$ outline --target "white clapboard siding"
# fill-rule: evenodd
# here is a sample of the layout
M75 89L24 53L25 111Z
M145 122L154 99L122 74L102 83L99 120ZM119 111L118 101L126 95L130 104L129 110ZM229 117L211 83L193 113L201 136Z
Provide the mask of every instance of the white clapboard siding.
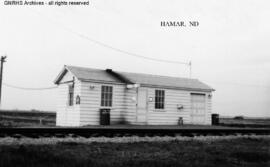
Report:
M100 108L105 108L101 106L101 86L104 85L112 86L113 88L113 92L112 107L108 107L111 109L110 116L111 120L111 124L115 124L119 123L125 119L124 113L126 109L124 102L125 94L125 85L117 84L105 84L89 82L82 82L81 85L81 94L80 115L80 124L81 126L86 125L99 125L100 123Z
M179 117L183 117L184 124L186 124L190 123L190 92L186 91L169 89L163 89L161 90L165 90L165 104L164 109L155 109L155 88L148 88L148 100L150 97L154 100L152 102L148 102L147 124L152 125L177 125ZM183 105L184 108L180 110L178 108L177 110L177 105Z
M80 115L80 106L75 104L75 100L76 96L80 94L80 81L79 81L75 79L74 92L74 105L72 106L68 106L68 85L73 83L63 83L63 82L70 81L74 78L70 76L69 73L67 73L68 77L64 76L63 81L58 86L57 110L56 125L59 126L79 126L80 119L79 121Z

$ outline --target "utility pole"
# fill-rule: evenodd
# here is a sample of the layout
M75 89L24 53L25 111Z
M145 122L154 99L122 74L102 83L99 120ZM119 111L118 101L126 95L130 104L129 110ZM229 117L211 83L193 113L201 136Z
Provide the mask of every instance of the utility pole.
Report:
M6 62L5 58L6 60L6 56L1 56L1 60L0 61L1 61L1 65L0 78L0 107L1 105L1 101L2 89L2 85L3 71L3 66L4 62Z

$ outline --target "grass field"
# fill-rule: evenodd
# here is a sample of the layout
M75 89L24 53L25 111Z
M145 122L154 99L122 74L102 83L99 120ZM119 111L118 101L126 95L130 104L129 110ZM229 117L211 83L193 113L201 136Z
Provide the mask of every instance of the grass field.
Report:
M244 119L240 119L230 118L221 117L219 120L220 125L223 126L241 127L255 127L253 128L259 127L257 128L262 127L262 128L265 127L270 128L270 118L252 118L244 117Z
M34 110L30 111L12 110L0 110L0 127L29 127L50 126L55 126L56 122L56 113L52 112L47 112ZM221 126L243 127L260 127L258 128L265 127L270 128L270 118L264 118L266 119L260 118L245 118L241 120L232 118L224 117L220 117L219 121Z
M204 138L201 140L195 140L192 138L184 140L159 140L148 142L112 142L103 139L104 142L97 142L93 141L89 143L71 140L55 139L59 142L50 142L51 139L39 139L38 143L29 141L25 142L9 142L9 145L4 142L0 142L0 167L7 167L25 166L34 167L43 167L47 166L54 167L58 166L69 167L103 167L107 166L118 167L144 167L179 166L184 167L189 166L212 167L220 166L223 167L236 167L240 166L247 167L266 167L270 165L270 136L264 138L254 137L245 137L218 139ZM13 139L20 141L21 139Z
M19 127L36 126L34 127L41 126L55 126L56 114L52 112L47 112L34 110L32 111L12 110L0 110L0 127Z

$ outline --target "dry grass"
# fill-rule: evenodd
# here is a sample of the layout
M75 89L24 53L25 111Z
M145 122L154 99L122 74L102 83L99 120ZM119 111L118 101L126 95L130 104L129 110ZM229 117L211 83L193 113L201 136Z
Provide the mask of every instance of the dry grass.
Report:
M24 138L20 139L8 138L4 138L0 139L0 167L11 167L22 166L39 167L48 166L52 167L59 166L73 167L78 166L83 167L110 166L123 167L132 166L141 167L148 166L152 167L171 166L190 166L211 167L222 166L227 167L234 166L257 167L269 166L270 162L270 136L229 136L223 137L214 136L210 137L197 137L193 138L189 137L135 137L113 138L72 138L50 138L34 139Z
M246 127L263 128L270 128L270 119L268 118L245 118L241 119L227 118L222 118L222 117L219 119L220 125L226 126L237 127Z
M0 127L20 127L47 126L55 126L56 113L40 111L32 111L8 110L0 110Z

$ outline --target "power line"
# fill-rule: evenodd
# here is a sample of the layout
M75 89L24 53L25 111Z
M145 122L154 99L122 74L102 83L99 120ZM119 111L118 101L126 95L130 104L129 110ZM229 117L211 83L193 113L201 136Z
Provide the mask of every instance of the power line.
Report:
M56 89L57 87L58 86L48 87L41 87L37 88L23 87L13 85L5 83L3 83L4 86L17 89L33 91L43 90L47 90ZM263 88L270 88L270 86L260 85L244 84L236 83L222 82L224 83L220 82L209 82L212 83L226 85L242 86L252 87Z
M46 18L49 21L54 24L59 26L66 31L71 33L91 42L99 45L112 50L125 54L131 56L143 59L148 60L159 62L174 64L182 64L190 66L192 65L188 62L172 61L173 60L158 59L149 57L134 53L117 48L107 44L94 39L87 36L81 33L74 31L73 30L62 25L55 21L53 21L49 18L46 16L45 16L39 12L35 10L30 10L33 11L37 14L41 16Z
M44 87L36 88L22 87L9 84L5 83L3 83L4 86L17 89L26 90L30 90L28 91L34 90L32 91L44 90L48 90L57 88L57 86L51 87Z

